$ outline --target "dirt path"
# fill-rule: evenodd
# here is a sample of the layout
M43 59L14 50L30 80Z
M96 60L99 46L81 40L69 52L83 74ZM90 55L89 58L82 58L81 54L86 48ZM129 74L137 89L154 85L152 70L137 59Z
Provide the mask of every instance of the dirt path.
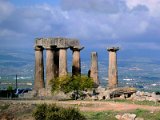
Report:
M126 111L138 109L145 109L151 111L160 111L160 106L156 106L140 105L126 103L122 103L109 101L61 101L45 100L6 100L4 101L3 99L3 103L4 102L7 102L15 104L17 103L34 104L46 103L49 104L55 103L59 105L66 106L71 106L69 105L74 106L80 108L80 110L85 111L105 111L109 110L118 111ZM1 99L0 102L2 102L2 101Z

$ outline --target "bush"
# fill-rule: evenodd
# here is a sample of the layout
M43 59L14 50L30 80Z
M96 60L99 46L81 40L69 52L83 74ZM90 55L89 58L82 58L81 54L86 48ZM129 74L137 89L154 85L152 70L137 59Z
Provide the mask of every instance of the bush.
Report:
M65 93L73 92L75 93L75 97L73 98L78 99L80 97L82 97L83 95L81 96L81 92L85 90L93 88L94 84L93 79L89 78L88 76L84 75L71 76L67 75L68 76L58 77L56 78L51 80L50 85L51 83L52 89L53 90L51 90L53 94L59 91L61 91Z
M46 116L47 106L46 104L39 104L41 105L37 105L36 109L34 110L33 115L34 116L36 120L45 120Z
M80 114L82 113L78 112L80 111L74 108L66 108L60 107L54 104L50 105L44 104L40 104L40 106L39 104L33 112L33 115L35 119L36 120L86 120L86 118L82 115Z

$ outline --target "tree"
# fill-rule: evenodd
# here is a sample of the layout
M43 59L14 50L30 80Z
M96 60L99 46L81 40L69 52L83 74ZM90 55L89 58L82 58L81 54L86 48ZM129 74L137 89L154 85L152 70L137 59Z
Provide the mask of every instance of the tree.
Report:
M66 75L68 76L58 77L56 78L51 80L52 92L53 93L57 92L58 91L63 91L65 93L74 92L74 97L73 95L74 99L78 99L78 98L83 96L82 91L84 91L88 89L93 88L93 86L94 84L92 79L85 75L80 75L74 76Z

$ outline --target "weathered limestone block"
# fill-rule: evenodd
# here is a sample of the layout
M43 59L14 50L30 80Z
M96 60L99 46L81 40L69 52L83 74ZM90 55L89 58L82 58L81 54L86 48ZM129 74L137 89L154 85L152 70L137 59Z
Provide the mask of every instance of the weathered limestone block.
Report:
M143 91L141 91L140 94L140 96L145 96L145 92Z
M94 82L94 86L96 89L99 85L100 84L98 76L98 57L97 52L92 52L91 55L91 62L90 73L89 78L90 76L93 80Z
M144 95L150 97L151 97L151 93L147 92L145 92Z
M146 97L142 96L137 96L133 98L133 100L140 101L145 101L146 99Z
M152 92L151 95L152 97L156 97L156 96L155 92Z
M122 115L116 115L115 117L119 120L135 120L136 116L136 114L125 113Z
M113 47L108 49L107 49L109 53L109 61L108 76L108 87L109 89L116 88L118 85L118 78L117 63L117 57L116 53L119 49L120 48Z
M59 38L36 38L35 45L38 46L43 46L45 48L51 46L63 47L67 47L80 46L79 40L75 39L67 38L57 37Z
M136 96L141 96L141 92L139 91L137 91L136 94Z
M122 119L125 120L134 120L136 118L136 114L124 113L126 114L122 115Z
M96 90L98 93L103 92L107 89L101 87L100 85Z
M38 89L44 88L44 71L43 56L43 48L41 47L36 46L35 49L35 74L34 89L36 90L40 90Z
M146 97L147 102L148 101L152 101L157 102L157 98L155 97Z
M98 86L97 91L98 95L97 96L98 100L104 100L102 99L108 100L112 98L110 96L111 92L110 90L105 90L105 88L99 88Z
M134 99L135 96L136 98L136 93L133 93L130 98L133 99Z

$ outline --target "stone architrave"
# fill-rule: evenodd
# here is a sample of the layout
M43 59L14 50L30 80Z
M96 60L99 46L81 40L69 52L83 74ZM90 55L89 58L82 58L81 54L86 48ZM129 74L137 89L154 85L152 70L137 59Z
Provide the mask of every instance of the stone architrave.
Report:
M98 57L97 52L92 52L91 55L91 64L89 76L90 77L92 78L94 82L94 86L95 88L99 86L100 83L98 77Z
M107 50L109 53L109 60L108 75L108 88L111 89L116 88L118 85L118 78L117 63L117 57L116 52L120 49L117 47L111 47L113 48L108 48Z
M35 78L34 85L34 89L37 90L44 88L45 84L44 86L44 70L43 55L43 47L41 46L36 46L35 49Z
M50 80L54 79L55 77L54 61L54 49L56 48L52 47L47 47L46 50L46 88L49 88L50 87L49 83L50 85Z
M72 76L76 75L80 75L81 73L81 64L80 55L80 51L85 47L81 47L77 46L79 47L72 47L71 49L73 53L72 54L73 59L72 60Z
M59 48L59 77L66 76L67 74L67 51L68 47L64 47L62 48L63 47Z

